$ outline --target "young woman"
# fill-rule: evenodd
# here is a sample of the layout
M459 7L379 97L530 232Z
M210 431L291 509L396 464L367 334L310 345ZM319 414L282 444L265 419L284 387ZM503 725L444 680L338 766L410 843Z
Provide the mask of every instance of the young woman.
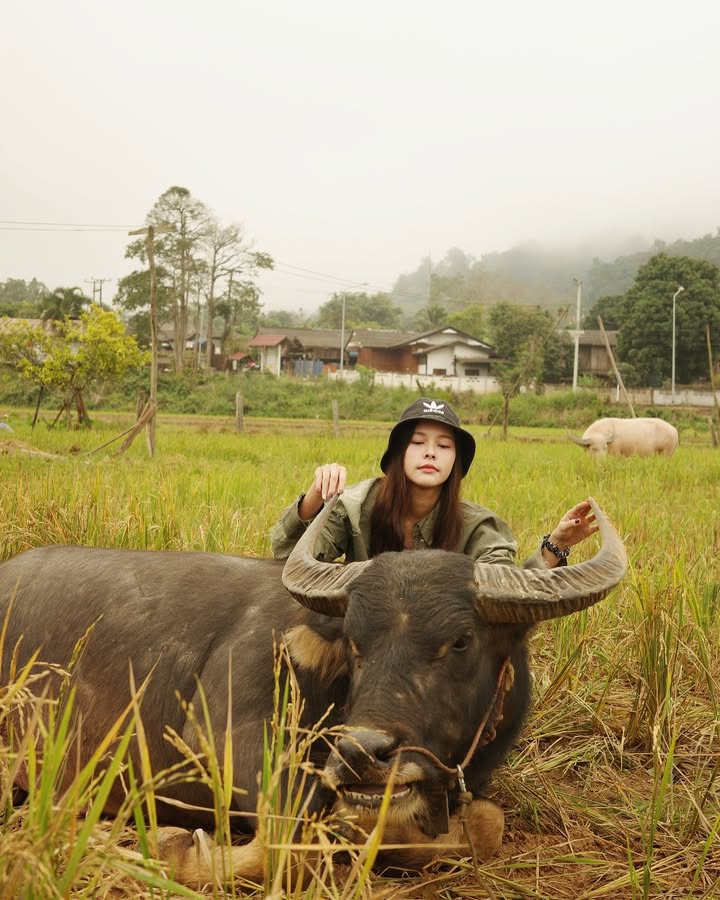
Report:
M284 512L271 531L273 555L285 559L325 502L336 494L341 495L325 526L316 555L321 561L331 561L344 557L347 562L365 560L386 551L435 548L460 552L483 562L515 564L517 547L509 526L491 510L460 498L460 485L475 455L475 441L446 402L421 397L407 407L390 433L388 444L379 464L384 475L346 487L346 467L335 463L320 466L309 489ZM598 530L589 502L583 501L568 511L550 533L544 536L540 549L524 564L531 567L552 567L565 563L571 547Z

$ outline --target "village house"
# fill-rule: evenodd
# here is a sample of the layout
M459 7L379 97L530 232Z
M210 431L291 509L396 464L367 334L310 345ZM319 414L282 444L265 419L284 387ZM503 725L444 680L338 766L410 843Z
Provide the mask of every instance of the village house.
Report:
M258 351L260 369L278 375L282 373L300 376L321 375L325 367L337 367L340 362L341 329L334 329L260 327L254 337L248 341L248 349Z
M604 335L601 330L581 330L579 334L578 349L578 373L582 375L588 375L600 378L614 378L611 359L608 353ZM606 331L609 345L614 355L617 342L618 331ZM570 344L574 346L575 334L574 330L567 330L565 333Z
M377 329L355 329L348 332L341 353L340 346L345 336L341 330L325 329L299 329L259 328L257 335L248 342L248 348L258 350L261 369L277 374L316 375L341 368L352 371L358 365L380 372L393 372L426 375L472 376L489 374L492 350L491 346L453 327L446 326L420 333Z

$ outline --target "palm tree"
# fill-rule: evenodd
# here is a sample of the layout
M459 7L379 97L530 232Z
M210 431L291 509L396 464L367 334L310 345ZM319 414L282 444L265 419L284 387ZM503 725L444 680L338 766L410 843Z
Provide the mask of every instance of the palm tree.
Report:
M448 315L447 309L441 303L431 303L416 314L415 319L416 326L424 330L428 330L445 325L447 321Z
M45 294L41 299L41 318L45 320L62 321L65 317L78 318L83 307L91 304L91 299L82 293L79 287L66 288L58 287L50 293Z

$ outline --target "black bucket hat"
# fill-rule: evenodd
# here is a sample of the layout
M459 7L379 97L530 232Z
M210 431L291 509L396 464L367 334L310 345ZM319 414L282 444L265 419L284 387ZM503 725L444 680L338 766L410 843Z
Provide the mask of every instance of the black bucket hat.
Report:
M459 418L449 405L444 401L438 401L427 398L419 398L407 407L402 413L398 421L391 431L388 440L388 445L380 461L380 468L385 474L400 434L404 431L403 426L406 422L424 419L449 425L455 431L458 455L461 463L462 477L466 475L474 457L476 446L473 436L461 427Z

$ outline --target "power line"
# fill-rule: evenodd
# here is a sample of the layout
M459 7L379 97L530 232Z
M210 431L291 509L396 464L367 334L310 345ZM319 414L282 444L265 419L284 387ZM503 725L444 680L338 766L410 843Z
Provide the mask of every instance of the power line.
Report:
M112 231L126 229L133 227L126 225L101 224L93 223L70 223L39 221L15 220L0 220L0 230L89 230Z
M281 260L275 260L275 267L266 274L273 272L307 280L326 281L335 285L337 290L352 288L358 289L363 288L410 299L418 299L420 295L408 292L393 292L392 288L383 287L373 283L354 280L285 262ZM125 231L134 226L92 223L76 223L24 220L0 220L0 231L27 231L67 233L78 232L114 232Z

